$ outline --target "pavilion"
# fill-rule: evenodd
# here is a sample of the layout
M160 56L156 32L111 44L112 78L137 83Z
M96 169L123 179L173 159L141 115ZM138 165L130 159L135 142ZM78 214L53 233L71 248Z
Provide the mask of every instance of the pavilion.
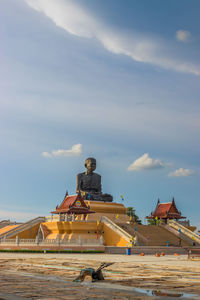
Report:
M64 199L60 205L56 207L56 209L50 213L53 215L54 214L58 214L59 216L59 220L62 221L74 221L77 215L84 215L84 219L88 214L95 213L95 212L90 210L90 207L86 205L80 192L78 194L74 195L70 195L66 194Z
M160 200L158 199L157 205L154 211L154 212L151 213L151 215L146 217L148 219L152 219L156 220L158 219L163 220L164 220L166 223L168 219L173 219L177 220L182 219L186 219L186 217L182 216L180 210L179 212L177 208L173 197L172 202L160 203Z

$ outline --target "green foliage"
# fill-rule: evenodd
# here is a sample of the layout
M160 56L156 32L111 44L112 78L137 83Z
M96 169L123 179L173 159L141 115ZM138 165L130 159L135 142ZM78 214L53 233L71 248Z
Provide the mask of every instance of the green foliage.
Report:
M154 217L153 219L148 219L147 221L149 226L150 225L159 225L165 222L164 221L164 220L157 219L157 221Z
M148 219L147 221L148 225L156 225L156 220L154 219Z
M138 216L135 214L135 209L132 207L127 207L127 215L130 217L132 217L132 222L134 222L141 225L142 223Z
M127 207L127 214L130 218L130 216L134 217L135 213L135 209L132 207Z

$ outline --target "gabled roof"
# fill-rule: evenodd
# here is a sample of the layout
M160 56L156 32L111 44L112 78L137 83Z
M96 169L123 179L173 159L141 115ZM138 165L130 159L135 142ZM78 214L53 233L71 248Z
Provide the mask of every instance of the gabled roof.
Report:
M172 202L160 203L160 201L159 199L155 210L150 216L146 218L153 218L158 217L156 218L161 218L165 219L166 218L175 219L186 218L180 215L182 214L178 211L178 210L176 206L174 198L173 197Z
M172 203L170 202L168 203L162 203L158 204L158 205L153 213L153 216L161 217L162 216L167 215L171 207Z
M61 213L67 213L84 214L93 213L93 211L90 211L89 207L86 205L82 197L81 193L79 193L75 195L66 195L64 199L60 205L56 207L55 211L51 212L54 213L58 214Z
M70 206L74 204L74 203L78 197L77 193L76 195L66 196L61 204L55 209L58 210L69 209Z

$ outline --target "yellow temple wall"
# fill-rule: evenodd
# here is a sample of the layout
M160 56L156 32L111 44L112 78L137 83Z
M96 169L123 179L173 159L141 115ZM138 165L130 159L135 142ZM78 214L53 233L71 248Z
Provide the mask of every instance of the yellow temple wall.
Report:
M126 214L126 208L123 204L119 203L110 202L94 201L89 201L85 200L86 205L89 206L91 211L95 211L97 213L106 214L104 213L115 214Z
M105 224L103 222L103 229L104 233L103 235L104 241L104 245L107 246L127 246L128 244L129 243L118 234L110 228Z
M104 245L109 246L127 246L127 241L121 237L119 233L116 232L102 222L99 222L103 216L108 217L112 221L116 223L125 223L130 219L126 214L126 208L123 204L111 202L111 203L106 202L94 201L85 201L86 205L90 207L90 210L96 212L87 215L85 221L83 219L83 215L76 216L75 222L69 221L58 221L58 219L53 219L49 218L48 222L42 223L50 233L47 235L46 239L56 239L56 238L72 240L81 238L82 241L91 239L94 240L102 236Z
M46 222L42 223L50 232L46 239L55 239L59 237L61 240L66 238L70 240L73 239L90 240L90 239L94 240L99 239L102 235L103 237L103 244L107 246L127 246L127 241L121 237L118 233L111 229L105 224L103 222L99 224L99 223L92 221L91 222L87 221L76 221L74 222Z
M77 221L73 222L69 221L70 222L66 222L62 221L64 222L46 222L42 223L50 232L50 234L45 238L48 239L55 239L59 237L62 239L66 238L70 240L71 239L78 239L80 236L82 240L87 239L97 239L97 222L91 221L92 222ZM100 237L102 229L102 224L98 224L98 237Z
M193 232L195 231L197 227L195 226L185 226L185 227Z
M37 235L39 228L40 224L37 224L33 226L32 227L17 234L17 235L19 238L20 239L35 239ZM11 239L16 238L16 234L12 236Z
M96 212L87 215L86 218L87 221L100 221L101 217L103 216L107 217L112 221L119 223L125 223L130 220L129 219L129 218L126 214L126 208L123 204L111 202L112 203L107 202L93 201L86 201L85 199L86 206L87 204L90 208L90 210ZM83 220L84 215L80 215L76 217L76 220Z
M93 220L97 220L95 221L99 220L100 221L102 216L104 216L108 218L112 221L116 223L127 223L125 222L129 221L129 217L127 215L114 213L115 214L111 213L103 213L105 214L98 213L94 213L96 214L91 214L87 216L89 217L85 219L89 221Z

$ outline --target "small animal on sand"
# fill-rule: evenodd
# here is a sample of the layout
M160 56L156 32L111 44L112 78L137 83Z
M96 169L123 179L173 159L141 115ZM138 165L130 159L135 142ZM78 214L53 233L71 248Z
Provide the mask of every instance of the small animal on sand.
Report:
M105 263L101 263L100 267L95 271L95 269L91 268L86 268L80 271L80 275L75 279L72 281L76 282L80 282L84 281L85 277L87 276L91 276L92 280L92 282L94 282L100 280L104 280L104 275L103 277L102 269L107 267L115 263L107 263L103 262Z

